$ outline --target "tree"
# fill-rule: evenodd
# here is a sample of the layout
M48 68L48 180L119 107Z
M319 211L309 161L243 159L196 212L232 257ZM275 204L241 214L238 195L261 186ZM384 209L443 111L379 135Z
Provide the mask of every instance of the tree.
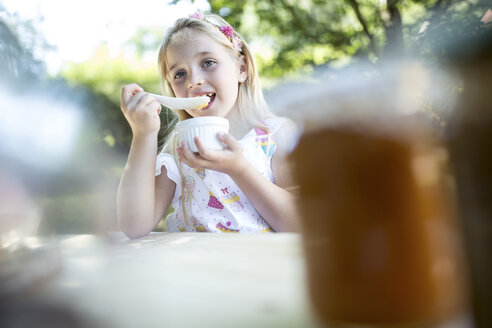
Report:
M43 38L35 38L36 33L32 21L22 21L16 15L11 15L0 5L0 79L8 83L16 84L23 78L37 80L41 79L45 73L44 63L36 59L33 54L33 48L37 46L47 48L48 46ZM21 42L19 32L20 30L26 41ZM35 42L40 43L40 45L36 45Z
M211 12L226 13L226 17L251 43L262 42L270 44L273 52L268 58L258 58L262 74L280 76L288 72L349 58L357 60L383 61L391 57L409 54L436 58L442 54L451 38L458 37L474 26L478 26L480 18L490 4L483 0L423 0L419 1L397 0L376 1L372 0L334 0L330 1L318 0L295 1L289 0L242 0L236 1L210 0Z
M101 44L97 50L89 60L79 63L72 63L63 69L60 74L65 79L79 86L83 86L99 98L100 105L89 109L103 128L99 132L98 137L105 141L107 145L123 152L127 152L131 142L132 136L130 128L120 110L120 94L122 86L131 83L137 83L148 92L161 93L161 83L157 68L158 38L150 38L163 31L153 31L141 29L127 42L127 46L134 50L134 58L126 58L122 55L115 57L110 57L105 44ZM173 121L173 115L164 109L161 115L163 128L160 133L159 140L163 140L169 130L169 126ZM105 106L106 110L100 110L100 106ZM145 60L146 56L150 56L150 60ZM144 40L151 40L147 45Z
M378 0L334 0L330 1L318 0L295 1L291 0L210 0L211 11L223 15L247 39L254 49L262 79L278 79L290 73L306 72L316 67L354 61L384 62L392 57L409 55L422 56L437 63L445 63L447 47L450 42L480 24L480 18L488 6L484 0ZM140 29L128 42L127 46L134 50L133 58L110 58L103 44L89 61L82 63L72 64L64 69L61 74L65 79L86 87L93 93L106 98L106 110L90 109L103 126L98 137L106 141L108 145L124 150L128 148L131 138L131 132L119 110L119 95L122 85L132 82L137 82L150 92L160 92L160 84L156 62L158 46L163 30ZM172 115L163 118L163 127L169 127Z

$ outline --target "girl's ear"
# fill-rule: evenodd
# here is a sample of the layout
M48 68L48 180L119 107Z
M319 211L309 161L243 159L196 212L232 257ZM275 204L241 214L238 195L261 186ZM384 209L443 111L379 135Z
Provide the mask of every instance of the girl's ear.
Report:
M242 83L247 79L247 65L246 60L244 55L241 55L239 58L239 82Z

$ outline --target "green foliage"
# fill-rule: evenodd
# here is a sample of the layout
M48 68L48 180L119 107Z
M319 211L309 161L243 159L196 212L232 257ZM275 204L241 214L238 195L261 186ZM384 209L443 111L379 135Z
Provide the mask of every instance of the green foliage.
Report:
M43 37L39 37L36 28L36 22L32 20L23 20L16 15L8 13L0 3L0 81L4 80L10 85L19 83L23 78L37 80L42 79L45 74L45 64L37 58L33 53L49 49L50 47Z
M290 72L343 59L380 61L393 56L400 56L411 53L436 58L441 55L450 39L464 33L463 26L472 24L479 25L479 20L489 5L485 0L463 0L459 1L429 0L416 1L406 0L389 0L385 1L365 0L304 0L300 1L286 0L260 0L240 1L210 0L212 12L228 12L226 19L241 32L252 45L260 44L259 50L266 44L270 45L269 51L265 54L260 50L257 54L261 74L278 77ZM425 22L429 22L427 33L418 33Z
M90 110L96 121L101 123L102 129L97 133L97 138L104 141L107 146L127 151L131 141L131 131L119 108L121 88L125 85L131 83L136 83L148 92L161 93L161 83L157 68L157 60L142 60L148 54L150 45L136 42L136 38L145 35L140 31L129 44L134 46L135 58L128 59L121 55L115 58L111 57L106 46L102 44L89 61L78 63L72 63L62 70L60 75L72 84L86 86L95 96L93 101L98 102ZM156 58L157 54L153 54L152 59ZM99 110L102 106L103 110Z
M72 63L61 71L61 76L70 81L87 86L90 89L95 92L104 94L116 104L119 104L121 87L129 83L137 83L147 91L160 93L160 80L157 69L157 65L150 64L137 60L128 60L121 56L116 58L111 58L105 45L101 45L91 59L87 61L79 63Z
M316 66L329 65L344 65L356 61L382 62L393 56L422 56L439 64L446 63L446 50L451 40L464 34L477 26L488 5L485 0L423 0L419 1L407 0L334 0L330 1L318 0L252 0L246 1L210 0L211 11L223 15L249 42L255 54L263 86L272 87L279 78L310 73ZM128 147L131 140L131 132L119 109L121 86L130 83L137 83L149 92L160 93L161 88L156 62L162 29L139 29L115 58L103 43L90 60L82 63L72 63L61 72L61 76L71 82L86 87L99 98L96 108L105 107L104 111L95 108L92 112L103 127L96 136L109 146L124 149ZM168 112L162 126L168 126L172 116ZM161 137L167 132L164 128Z

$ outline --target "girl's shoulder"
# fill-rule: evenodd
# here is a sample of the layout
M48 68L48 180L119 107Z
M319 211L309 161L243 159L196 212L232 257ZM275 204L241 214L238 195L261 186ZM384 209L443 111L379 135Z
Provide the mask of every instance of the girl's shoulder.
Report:
M263 120L264 126L258 127L254 127L254 131L258 134L264 134L275 135L278 131L287 129L292 132L298 130L294 122L290 119L286 117L276 116L272 116Z
M258 127L254 129L257 136L262 135L269 135L277 145L280 148L289 152L295 147L300 136L300 130L293 120L290 119L290 118L278 116L267 117L263 122L266 127Z
M264 120L265 125L267 126L269 131L268 132L273 135L274 134L285 124L288 124L291 120L285 117L276 116L274 117L270 117Z

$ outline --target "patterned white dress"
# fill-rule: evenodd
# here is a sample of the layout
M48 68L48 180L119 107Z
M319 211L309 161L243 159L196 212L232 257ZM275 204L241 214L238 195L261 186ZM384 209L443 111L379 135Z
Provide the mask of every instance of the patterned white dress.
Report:
M176 187L171 206L176 210L165 219L168 232L188 231L226 233L248 233L273 232L273 230L259 214L245 195L227 174L211 170L200 170L191 168L183 163L177 163L171 154L161 153L157 156L155 176L160 175L162 166L166 167L168 177L176 183ZM271 167L271 159L276 150L277 145L274 139L275 132L288 120L280 117L268 118L265 122L268 131L258 128L251 129L239 142L243 149L243 155L262 175L273 182L273 175ZM181 166L182 175L178 166Z

